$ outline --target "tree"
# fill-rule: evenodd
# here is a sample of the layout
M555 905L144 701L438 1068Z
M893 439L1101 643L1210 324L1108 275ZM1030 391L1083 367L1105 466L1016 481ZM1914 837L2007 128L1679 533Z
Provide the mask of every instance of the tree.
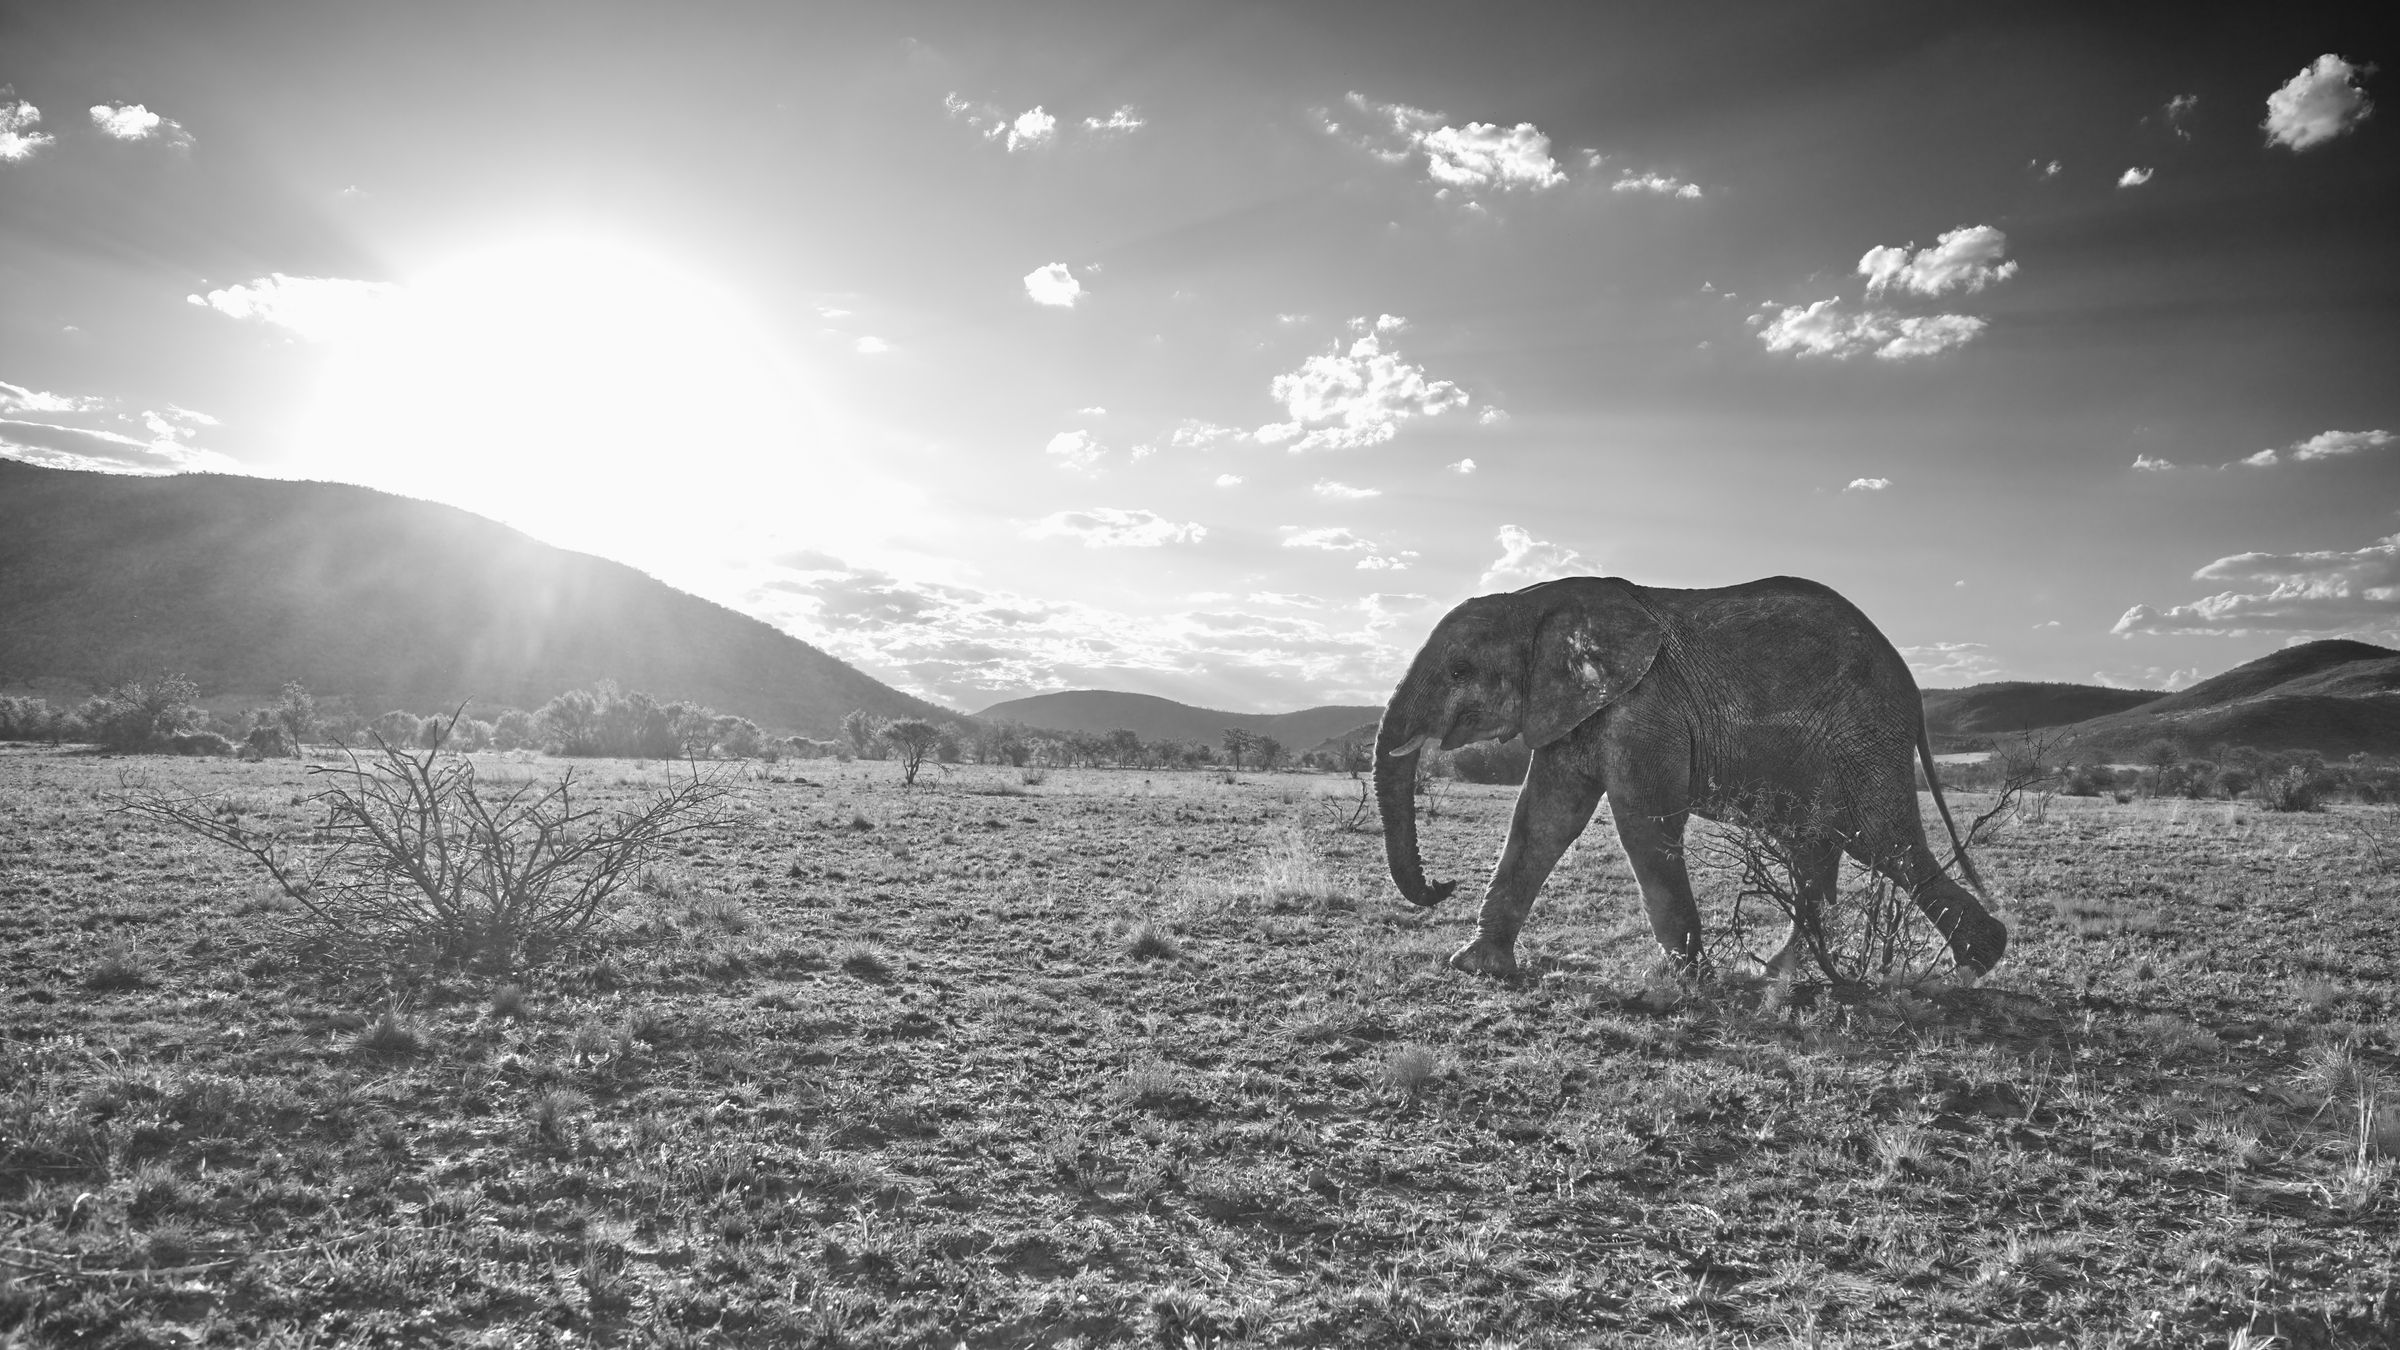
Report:
M1275 737L1260 735L1253 740L1251 749L1259 768L1263 771L1270 771L1280 766L1286 757L1286 749Z
M197 685L185 675L162 675L151 681L131 681L109 693L89 699L76 713L94 741L111 750L144 750L164 745L176 736L189 732L201 721Z
M316 731L316 707L314 697L299 680L292 680L283 685L281 701L272 711L272 719L282 732L293 756L300 757L302 742Z
M925 719L905 718L887 723L881 730L881 738L893 747L902 769L904 786L912 785L928 753L934 750L941 738L941 730Z
M2161 737L2149 742L2142 747L2140 762L2152 770L2152 795L2163 795L2167 775L2184 757L2183 747L2173 738Z
M729 715L715 719L713 744L722 752L736 758L753 758L759 753L761 737L758 727L748 719Z
M841 731L850 741L856 754L862 758L870 757L870 752L884 729L883 725L874 715L863 709L852 710L842 719Z
M1141 762L1144 746L1139 734L1130 729L1118 728L1107 732L1106 743L1119 768L1135 767Z
M1258 742L1256 734L1241 728L1225 728L1222 733L1221 738L1229 763L1234 770L1240 770L1244 758Z

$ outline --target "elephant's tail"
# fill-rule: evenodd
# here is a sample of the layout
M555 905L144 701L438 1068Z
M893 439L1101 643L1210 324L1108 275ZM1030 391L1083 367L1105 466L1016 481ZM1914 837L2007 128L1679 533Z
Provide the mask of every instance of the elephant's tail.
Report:
M1991 897L1967 853L1946 803L1936 770L1928 732L1920 720L1918 746L1929 788L1953 845L1953 855L1966 879L1986 904L1991 903Z

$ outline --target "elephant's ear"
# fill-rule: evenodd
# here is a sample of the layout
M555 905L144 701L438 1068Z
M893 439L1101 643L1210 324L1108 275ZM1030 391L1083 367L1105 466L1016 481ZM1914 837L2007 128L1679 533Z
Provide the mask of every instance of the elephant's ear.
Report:
M1538 629L1531 657L1527 711L1521 733L1529 747L1537 748L1555 740L1631 690L1649 670L1663 645L1664 632L1657 620L1635 599L1625 583L1611 579L1574 579L1550 584L1560 589L1556 601Z

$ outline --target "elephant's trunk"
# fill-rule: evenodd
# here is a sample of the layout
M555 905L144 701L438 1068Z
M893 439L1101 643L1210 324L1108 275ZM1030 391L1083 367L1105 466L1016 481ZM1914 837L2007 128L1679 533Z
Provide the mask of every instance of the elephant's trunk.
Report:
M1405 716L1397 709L1401 698L1397 693L1378 730L1375 748L1375 781L1389 868L1396 885L1406 899L1418 907L1430 907L1440 903L1456 888L1456 881L1429 884L1424 877L1416 839L1414 781L1423 737L1404 729ZM1393 753L1406 747L1406 753Z

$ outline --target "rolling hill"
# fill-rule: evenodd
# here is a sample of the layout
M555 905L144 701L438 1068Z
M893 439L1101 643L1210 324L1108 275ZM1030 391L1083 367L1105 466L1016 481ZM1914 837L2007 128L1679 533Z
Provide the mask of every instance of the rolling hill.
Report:
M368 715L391 706L426 711L463 701L534 708L561 691L607 678L665 699L695 700L777 730L831 737L852 708L887 716L959 716L897 691L807 643L616 562L552 547L490 520L453 508L348 485L200 474L150 478L49 469L0 459L0 683L88 689L165 671L190 674L208 700L270 701L284 680L299 679L321 698L346 696Z
M2400 651L2351 640L2335 639L2297 644L2135 708L2075 724L2076 739L2095 746L2130 749L2162 737L2173 737L2196 754L2219 742L2269 749L2307 749L2337 757L2359 751L2377 754L2400 754Z
M1379 717L1382 709L1370 706L1330 705L1281 714L1246 714L1209 710L1150 695L1112 691L1080 690L1048 693L996 703L975 714L980 720L1017 723L1030 728L1059 732L1105 732L1121 728L1133 730L1146 741L1165 739L1218 744L1224 729L1241 728L1276 738L1295 756L1318 743Z
M1953 737L1982 737L2065 725L2125 711L2164 697L2160 691L2119 689L2078 684L2011 681L1977 685L1959 689L1930 689L1922 692L1927 730L1938 743Z

